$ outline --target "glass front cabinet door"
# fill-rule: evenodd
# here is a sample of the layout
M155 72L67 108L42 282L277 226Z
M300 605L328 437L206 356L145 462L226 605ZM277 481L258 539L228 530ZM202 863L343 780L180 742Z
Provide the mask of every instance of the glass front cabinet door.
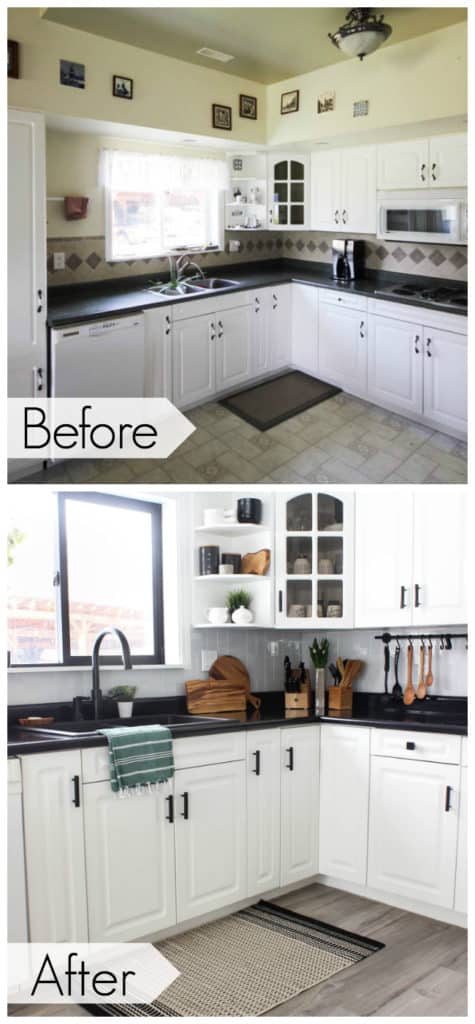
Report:
M269 159L269 177L268 186L269 208L268 224L271 229L278 230L295 230L307 228L308 212L307 194L309 177L308 172L308 161L306 157L297 158L285 155L280 155Z
M288 628L347 628L353 626L354 509L354 495L350 493L309 488L306 492L289 495L282 493L277 496L276 576L276 624Z

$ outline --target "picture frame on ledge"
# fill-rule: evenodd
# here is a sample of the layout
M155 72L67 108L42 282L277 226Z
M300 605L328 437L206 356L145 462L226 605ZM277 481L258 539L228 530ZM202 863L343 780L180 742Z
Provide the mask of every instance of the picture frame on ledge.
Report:
M212 104L212 127L218 129L232 131L232 107L218 104Z
M19 45L18 41L8 40L7 55L7 59L8 77L19 79Z
M299 90L293 90L288 92L281 94L281 102L280 111L281 115L299 111Z
M133 79L119 75L113 75L113 79L112 92L114 97L132 100L133 98Z
M250 119L257 120L257 98L255 97L240 94L239 101L239 113L240 117Z

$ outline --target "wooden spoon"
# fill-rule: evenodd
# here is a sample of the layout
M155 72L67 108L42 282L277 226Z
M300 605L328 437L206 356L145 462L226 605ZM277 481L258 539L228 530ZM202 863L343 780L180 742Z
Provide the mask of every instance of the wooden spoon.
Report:
M428 689L432 685L433 681L432 666L432 643L430 643L428 649L428 669L425 684Z
M423 700L426 695L426 686L424 680L425 644L422 642L420 646L419 676L417 691L416 692L416 696L418 700Z
M405 705L409 705L413 703L416 696L412 681L413 655L413 646L411 642L409 642L407 654L407 681L403 696L403 702Z

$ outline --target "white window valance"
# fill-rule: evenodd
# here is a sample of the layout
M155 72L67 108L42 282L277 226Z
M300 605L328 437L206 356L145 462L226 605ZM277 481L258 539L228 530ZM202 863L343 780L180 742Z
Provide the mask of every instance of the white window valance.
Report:
M224 159L143 153L138 152L103 149L100 154L99 173L99 184L110 189L127 191L142 192L148 191L161 192L183 189L209 190L211 191L224 190L229 187L229 174L227 165Z

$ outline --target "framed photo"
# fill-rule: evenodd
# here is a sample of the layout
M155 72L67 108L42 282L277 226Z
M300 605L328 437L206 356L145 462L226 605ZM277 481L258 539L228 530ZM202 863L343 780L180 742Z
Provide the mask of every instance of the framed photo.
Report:
M334 91L329 91L322 94L318 96L317 101L317 114L321 114L334 111L335 109L335 99L336 99Z
M240 93L239 102L239 111L240 117L257 120L257 98L241 94Z
M131 100L133 97L133 80L123 76L113 75L113 86L112 88L113 96Z
M67 60L60 60L60 84L76 88L83 89L85 88L85 65L80 63L74 62Z
M12 40L8 40L8 77L19 78L19 43Z
M226 130L232 130L232 107L216 104L212 104L212 124L214 128Z
M293 112L297 112L299 108L299 90L293 90L293 91L285 93L281 95L281 106L280 110L281 114L287 114Z

